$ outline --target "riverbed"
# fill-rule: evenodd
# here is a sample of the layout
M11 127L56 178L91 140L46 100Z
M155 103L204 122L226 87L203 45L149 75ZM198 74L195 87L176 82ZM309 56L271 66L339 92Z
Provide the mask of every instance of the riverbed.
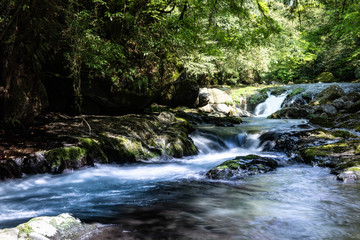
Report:
M304 239L360 239L360 185L356 183L349 184L337 181L334 175L329 174L329 169L309 166L293 162L285 153L263 151L263 145L258 138L263 131L301 131L302 127L308 123L304 120L273 120L261 118L248 118L240 125L224 128L207 125L198 127L191 136L199 150L199 155L180 159L166 158L140 163L124 165L100 165L75 171L69 171L61 175L40 174L0 183L0 228L13 227L34 217L68 212L88 223L95 222L105 224L104 229L114 237L115 232L119 239L126 235L130 239ZM226 160L249 154L256 154L276 159L282 166L272 172L231 181L218 181L210 180L205 177L206 171ZM83 239L95 239L102 235L95 234Z

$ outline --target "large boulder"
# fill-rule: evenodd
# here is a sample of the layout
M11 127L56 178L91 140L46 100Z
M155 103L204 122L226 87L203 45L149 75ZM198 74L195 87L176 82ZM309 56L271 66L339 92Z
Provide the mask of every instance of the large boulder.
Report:
M269 172L277 168L278 164L274 159L270 158L262 157L255 155L248 155L246 156L239 156L232 160L228 160L217 166L208 171L206 174L207 177L213 179L237 179L246 177L246 176Z
M346 95L344 91L340 86L336 85L332 85L322 91L317 95L315 97L309 104L314 106L324 104L328 104L335 100L336 99Z
M191 107L191 108L196 106L199 94L199 88L198 83L194 80L189 78L186 72L183 72L178 79L174 82L167 84L160 94L159 101L160 104L167 105L173 107L182 106Z
M213 116L223 117L227 116L240 117L248 117L252 115L245 110L237 107L234 102L230 95L223 91L219 89L213 88L201 88L200 91L198 109L203 112L207 113Z

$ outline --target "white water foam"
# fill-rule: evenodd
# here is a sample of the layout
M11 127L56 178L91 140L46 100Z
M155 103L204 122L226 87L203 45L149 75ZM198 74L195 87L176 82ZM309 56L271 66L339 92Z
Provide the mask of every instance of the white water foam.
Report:
M265 102L258 104L255 109L254 114L255 117L267 117L273 113L281 109L281 106L287 95L288 94L282 94L278 96L270 95L269 96L265 101Z

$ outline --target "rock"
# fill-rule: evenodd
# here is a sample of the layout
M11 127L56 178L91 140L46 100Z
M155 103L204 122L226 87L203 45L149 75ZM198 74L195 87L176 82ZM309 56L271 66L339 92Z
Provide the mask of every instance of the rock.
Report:
M209 104L210 100L210 96L211 96L210 92L205 88L200 88L199 93L198 99L198 103L197 107L200 108L198 107L203 107Z
M356 102L360 100L360 93L358 92L351 92L346 95L346 99L352 102Z
M337 175L337 179L346 182L352 182L360 180L360 165L352 167L346 169Z
M303 148L312 147L316 147L321 146L326 144L330 141L339 141L345 139L357 138L357 136L347 131L343 130L328 130L320 128L315 129L299 131L280 133L267 132L263 133L260 137L262 143L269 140L274 141L274 145L273 149L268 149L271 150L280 151L288 153L293 153Z
M315 79L315 82L328 83L336 82L336 80L332 73L330 72L322 72L322 73L318 75Z
M313 106L319 105L322 104L330 104L332 101L345 95L345 93L343 89L337 85L332 85L322 91L317 95L315 97L309 104Z
M84 166L89 165L93 165L93 163L87 163L87 159L86 156L87 152L86 149L80 147L74 146L70 146L72 147L67 147L54 149L45 152L45 157L48 163L51 170L51 173L61 173L66 169L78 169Z
M159 103L166 105L173 107L182 106L192 107L190 108L195 107L198 99L199 93L199 88L198 83L194 80L190 79L186 72L183 72L180 76L175 82L167 84L161 93L160 92Z
M20 160L21 164L21 169L23 173L28 174L40 174L47 173L51 172L51 167L50 167L48 162L45 157L43 152L37 152L37 153L27 156Z
M17 239L51 240L73 239L77 239L86 233L95 229L97 227L94 225L87 225L80 222L80 220L73 217L69 214L65 213L54 217L38 217L32 219L26 223L18 225L16 228L6 229L0 230L0 239L8 240Z
M4 180L14 178L21 178L22 174L21 168L19 166L14 160L9 159L7 160L0 160L0 180Z
M40 128L48 128L48 130L43 130L40 147L44 146L43 141L61 141L60 147L55 147L19 158L15 161L9 160L0 162L0 179L21 177L22 173L30 174L47 173L59 174L66 170L71 170L78 169L85 166L92 166L96 163L124 163L163 158L188 156L197 154L197 149L189 135L193 130L192 126L184 119L176 116L170 112L162 112L158 115L134 114L115 117L109 116L105 117L101 116L88 116L80 122L77 118L66 119L66 122L47 122L46 126L41 125Z
M335 116L337 114L337 110L336 107L330 104L324 104L326 105L322 105L322 111L328 115L333 116Z
M346 104L345 103L344 99L342 98L337 98L339 99L335 99L332 103L333 106L336 107L337 110L340 110L345 109Z
M358 100L358 101L350 105L346 108L347 110L347 112L351 113L355 113L359 111L360 111L360 100Z
M322 167L339 168L344 169L344 166L348 166L349 163L356 161L360 158L355 154L356 150L360 144L360 140L353 140L347 141L343 140L341 141L316 147L309 147L301 149L300 150L301 157L303 158L304 162L313 165L317 165Z
M208 104L200 107L198 109L203 112L208 113L209 113L213 116L224 117L229 116L240 117L244 116L246 117L251 116L251 114L245 110L237 108L232 99L230 95L229 95L223 91L215 88L210 89L204 88L203 87L200 91L202 95L206 95L208 99L205 101L208 101Z
M207 177L213 179L236 179L243 178L249 175L253 175L257 174L264 173L274 170L278 165L276 161L271 158L267 158L254 155L248 155L246 156L239 156L232 160L228 160L217 166L208 171L206 174Z
M288 118L293 119L306 118L315 111L313 108L306 105L305 106L293 107L286 107L281 109L274 113L269 116L269 118Z
M233 108L225 104L216 104L215 107L216 111L219 112L220 112L226 115L229 115Z
M231 97L228 94L221 90L214 88L210 89L208 89L208 91L210 94L210 99L209 103L212 104L227 104L232 105L233 101Z

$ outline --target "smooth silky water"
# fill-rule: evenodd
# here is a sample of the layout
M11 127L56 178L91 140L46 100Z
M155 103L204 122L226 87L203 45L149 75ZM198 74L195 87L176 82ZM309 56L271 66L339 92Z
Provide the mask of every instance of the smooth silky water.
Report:
M360 185L355 183L344 183L337 181L328 169L288 163L288 158L284 153L263 152L259 139L260 131L297 131L304 120L270 120L262 118L248 118L238 126L225 128L210 126L201 126L191 135L199 150L199 155L181 159L164 159L159 162L152 162L124 165L100 165L59 175L45 175L26 176L22 179L0 182L0 228L13 227L36 216L53 215L68 212L86 222L98 222L106 224L117 224L112 226L121 226L123 230L136 234L137 239L360 239ZM215 181L204 178L206 171L227 159L246 154L255 154L277 158L284 165L275 171L265 174L257 175L234 181Z

